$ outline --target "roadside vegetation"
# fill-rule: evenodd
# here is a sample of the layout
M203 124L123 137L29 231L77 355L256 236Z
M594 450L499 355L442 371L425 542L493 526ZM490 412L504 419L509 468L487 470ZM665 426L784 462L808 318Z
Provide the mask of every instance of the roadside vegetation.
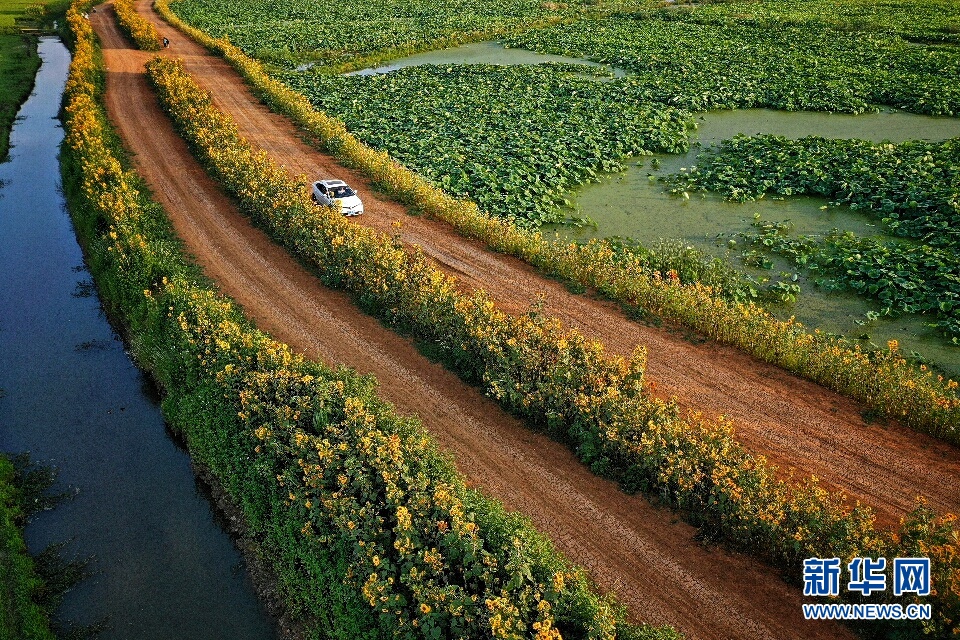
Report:
M65 191L88 260L106 304L125 327L137 360L154 376L164 394L162 408L172 427L184 436L195 462L210 470L243 514L248 534L275 571L280 595L292 614L304 622L308 637L375 638L402 637L495 638L677 638L673 631L623 624L623 612L611 600L595 595L581 571L569 565L527 521L468 488L417 421L399 416L375 394L375 381L344 369L334 370L291 354L290 349L252 328L232 303L218 295L183 255L162 209L149 199L142 183L122 165L124 154L99 102L103 78L94 36L77 3L68 14L76 44L66 95L63 163ZM271 186L249 172L251 190Z
M694 413L681 415L676 408L648 397L642 390L643 354L613 376L577 334L562 334L553 321L503 316L483 296L459 297L443 275L416 254L409 254L387 237L311 204L301 185L243 140L236 128L174 60L156 58L147 68L163 105L203 164L238 202L242 210L296 256L313 268L327 284L351 291L363 307L418 338L438 345L437 354L444 362L535 427L568 444L596 473L615 479L628 491L641 490L680 510L708 536L758 556L788 571L807 557L893 556L936 543L943 548L936 571L946 586L960 579L960 550L953 545L952 517L941 518L920 504L897 533L876 530L870 509L846 507L844 496L820 489L815 482L787 483L777 479L774 469L736 444L729 424L709 421ZM951 629L958 614L948 594L934 606L943 615L928 626L935 633ZM894 624L887 630L920 633L922 626Z
M161 39L154 25L136 12L133 0L115 0L113 6L118 23L122 31L136 44L139 49L147 51L159 51L161 47Z

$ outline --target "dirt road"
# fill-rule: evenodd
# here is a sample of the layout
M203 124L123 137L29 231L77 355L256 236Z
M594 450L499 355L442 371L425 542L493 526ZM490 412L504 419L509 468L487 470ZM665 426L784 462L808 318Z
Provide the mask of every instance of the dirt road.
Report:
M530 517L572 560L586 567L599 584L625 602L633 619L674 625L694 640L852 638L845 629L834 624L805 622L801 615L799 590L787 586L774 572L747 557L702 548L693 538L694 529L676 521L669 511L653 509L643 498L624 495L611 483L596 478L563 447L528 430L472 388L441 367L424 359L408 341L400 338L355 308L346 296L325 288L242 217L197 165L158 107L142 72L146 55L131 50L116 29L110 9L90 15L103 44L107 72L107 105L111 117L134 155L134 162L168 212L188 249L224 291L238 301L259 326L307 355L375 374L381 382L381 393L403 412L416 414L456 459L457 465L472 483ZM191 57L176 34L170 34L175 54Z
M505 310L525 310L541 295L548 313L602 341L610 352L627 356L639 342L648 346L648 376L663 396L675 396L683 405L734 419L739 441L784 469L815 475L829 486L843 488L851 497L875 508L882 523L896 523L920 495L938 510L960 512L960 450L897 425L866 424L861 416L863 408L855 402L728 347L713 343L695 344L678 335L632 322L613 304L569 293L561 284L538 275L527 263L486 250L481 244L461 237L447 224L408 215L403 206L379 196L362 177L339 166L333 158L304 145L289 121L268 111L252 95L231 67L164 23L152 10L149 0L138 0L138 10L174 43L170 52L184 59L187 68L213 96L217 105L235 118L245 136L297 175L346 178L359 191L366 205L366 214L356 221L394 234L393 221L402 220L401 239L410 245L416 245L465 286L485 289Z

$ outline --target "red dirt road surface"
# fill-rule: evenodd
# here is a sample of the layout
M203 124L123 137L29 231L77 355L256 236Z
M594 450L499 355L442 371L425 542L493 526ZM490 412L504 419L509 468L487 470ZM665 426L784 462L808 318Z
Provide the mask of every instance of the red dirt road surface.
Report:
M168 53L182 58L188 71L211 93L217 106L234 117L243 135L295 175L304 174L310 179L333 177L347 180L361 194L367 213L352 220L396 235L392 222L402 220L399 236L406 244L419 247L466 288L483 288L505 311L526 311L542 295L544 312L602 342L611 354L629 355L638 343L648 346L647 377L664 397L676 397L683 406L733 418L738 439L750 450L762 454L779 467L818 477L828 486L841 488L854 499L874 507L882 523L894 524L913 507L918 494L940 511L960 512L960 450L902 426L864 423L860 404L729 347L714 343L694 344L678 335L630 321L615 304L569 293L563 285L542 276L524 262L487 250L481 243L460 237L448 224L408 214L405 207L376 193L360 175L339 165L335 159L304 144L291 122L263 107L229 65L166 24L152 11L149 0L138 0L138 10L174 43Z
M334 364L343 363L379 378L381 394L405 413L416 414L449 452L470 482L527 516L572 560L586 567L601 587L617 594L635 620L676 626L690 638L848 638L853 636L839 625L803 621L798 590L787 586L775 573L752 559L702 547L693 539L694 530L640 498L622 494L612 483L596 478L562 446L529 431L500 408L355 307L346 295L327 289L243 218L197 165L158 107L142 71L147 55L132 50L116 29L112 11L99 11L90 15L102 43L107 67L107 110L134 155L134 162L172 218L173 225L204 270L263 329L307 355ZM735 417L744 443L778 461L821 476L894 517L909 508L918 493L939 508L956 510L960 480L958 451L904 429L865 426L854 403L733 351L714 345L694 345L668 333L632 323L613 305L574 295L520 263L461 238L443 224L407 215L403 207L379 197L360 177L338 166L333 159L303 145L291 123L261 107L229 66L159 20L144 0L138 6L173 43L165 53L183 58L187 68L239 124L244 134L294 173L347 179L362 195L368 212L357 221L389 230L393 220L403 219L402 240L419 246L467 287L482 287L508 309L525 309L543 292L547 311L605 343L612 352L628 353L638 341L650 346L649 377L686 404Z

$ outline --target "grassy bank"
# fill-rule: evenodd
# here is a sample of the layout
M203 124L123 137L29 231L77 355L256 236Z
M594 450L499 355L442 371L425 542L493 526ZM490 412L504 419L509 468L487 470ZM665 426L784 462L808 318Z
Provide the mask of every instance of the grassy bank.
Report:
M27 18L28 10L35 3L28 0L0 0L0 160L6 159L9 148L9 135L18 108L29 94L40 63L36 50L36 37L19 35L20 28L17 23ZM38 12L30 11L31 16L35 16Z
M44 600L47 589L45 583L37 573L33 558L28 554L22 531L27 517L33 509L33 498L24 482L25 478L6 455L0 454L0 640L52 640L54 636L50 627L49 611Z

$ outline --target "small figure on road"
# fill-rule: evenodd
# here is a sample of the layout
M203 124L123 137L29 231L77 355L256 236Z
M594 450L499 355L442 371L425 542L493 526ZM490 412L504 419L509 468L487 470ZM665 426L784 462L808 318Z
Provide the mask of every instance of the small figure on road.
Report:
M163 37L162 41L163 45L164 48L168 48L170 43L169 39L167 37Z

